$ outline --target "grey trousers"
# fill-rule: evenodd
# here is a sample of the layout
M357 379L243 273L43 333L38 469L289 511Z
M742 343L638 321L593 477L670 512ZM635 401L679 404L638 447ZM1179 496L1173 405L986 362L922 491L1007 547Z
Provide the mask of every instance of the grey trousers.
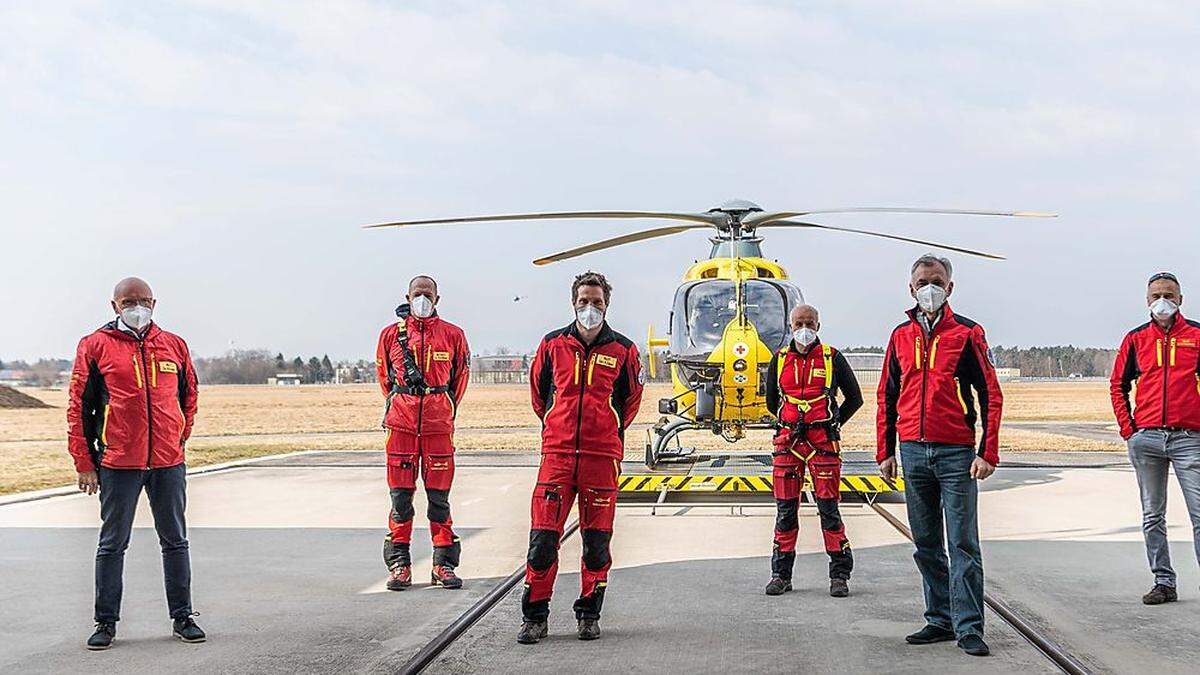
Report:
M1171 565L1166 522L1168 470L1172 466L1182 491L1192 524L1193 539L1197 557L1200 561L1200 431L1168 431L1164 429L1142 429L1128 440L1128 453L1137 476L1143 513L1143 531L1149 563L1157 584L1176 587L1176 575Z

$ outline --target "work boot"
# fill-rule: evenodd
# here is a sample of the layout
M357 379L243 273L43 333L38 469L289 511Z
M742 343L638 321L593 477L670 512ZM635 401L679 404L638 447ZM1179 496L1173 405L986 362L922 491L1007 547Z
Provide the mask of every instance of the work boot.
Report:
M1147 605L1157 605L1177 601L1178 597L1176 589L1172 587L1161 584L1156 584L1151 590L1142 597L1142 602Z
M929 624L916 633L908 635L905 639L907 643L915 645L921 645L954 640L955 636L954 631Z
M457 577L454 572L454 567L447 565L439 565L432 568L431 581L432 585L437 586L441 586L446 589L460 589L463 585L461 578Z
M836 578L830 580L830 590L829 592L831 597L840 598L848 597L849 591L847 580Z
M201 643L206 641L206 634L197 625L191 615L182 618L173 620L173 634L185 643Z
M790 579L785 579L776 576L771 578L765 589L765 594L769 596L777 596L793 590Z
M583 640L594 640L599 638L601 634L600 626L597 619L578 619L578 639Z
M97 622L95 625L95 630L86 643L87 650L97 651L109 649L115 639L116 630L116 626L115 622Z
M517 642L521 644L535 644L547 636L548 632L547 621L543 620L539 621L533 621L525 620L517 636Z
M989 648L984 640L979 635L969 634L958 640L958 645L966 654L974 656L986 656L990 654Z
M404 565L399 565L391 569L387 583L387 589L393 591L401 591L411 586L412 584L411 565L406 564Z

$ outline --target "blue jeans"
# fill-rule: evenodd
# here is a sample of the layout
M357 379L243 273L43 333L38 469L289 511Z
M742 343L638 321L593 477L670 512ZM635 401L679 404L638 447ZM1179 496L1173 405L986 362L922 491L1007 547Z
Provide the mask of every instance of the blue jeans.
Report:
M983 570L977 523L977 484L968 471L976 455L973 447L903 441L900 446L900 459L903 467L908 518L916 548L914 559L922 577L927 623L954 632L958 639L971 634L982 636L984 627ZM947 541L949 545L949 560L946 549Z
M1165 513L1167 501L1168 468L1172 466L1184 497L1191 521L1196 555L1200 561L1200 431L1170 431L1163 429L1142 429L1128 440L1128 452L1138 480L1143 514L1143 531L1149 563L1156 583L1174 588L1176 584L1176 575L1171 565Z
M95 565L95 622L115 622L119 620L123 583L124 556L129 543L139 496L144 488L147 493L161 548L165 587L170 617L176 619L191 615L189 546L186 536L185 510L186 506L186 466L181 464L174 467L148 470L99 468L101 517L102 521Z

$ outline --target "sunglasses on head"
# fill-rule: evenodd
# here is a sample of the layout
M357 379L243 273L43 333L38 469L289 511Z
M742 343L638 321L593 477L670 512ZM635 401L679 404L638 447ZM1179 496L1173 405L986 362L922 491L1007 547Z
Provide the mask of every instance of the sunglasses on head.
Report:
M1160 280L1168 280L1173 282L1179 284L1178 278L1172 273L1163 271L1155 274L1149 279L1148 284Z

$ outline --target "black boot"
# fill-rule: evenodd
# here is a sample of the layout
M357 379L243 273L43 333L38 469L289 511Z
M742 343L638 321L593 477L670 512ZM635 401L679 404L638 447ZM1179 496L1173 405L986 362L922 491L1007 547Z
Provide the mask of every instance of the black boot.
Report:
M776 596L781 595L792 590L792 585L790 579L786 579L777 576L773 576L765 588L765 594L769 596Z
M1157 605L1177 601L1178 598L1176 589L1172 587L1160 584L1156 584L1151 590L1142 597L1142 602L1147 605Z
M600 626L597 619L585 619L578 619L578 639L583 640L594 640L599 638L601 634Z
M849 593L848 583L846 579L834 578L830 582L830 597L843 598L848 597Z
M115 639L116 630L116 626L115 622L97 622L95 626L95 631L87 641L86 646L88 650L97 651L109 649Z
M548 632L547 620L533 621L525 620L517 636L517 642L523 644L535 644L547 636Z
M955 636L954 631L929 624L917 632L906 636L906 642L915 645L921 645L954 640Z
M184 642L191 643L201 643L206 641L206 636L203 630L198 627L190 615L179 619L175 619L173 623L173 634Z

